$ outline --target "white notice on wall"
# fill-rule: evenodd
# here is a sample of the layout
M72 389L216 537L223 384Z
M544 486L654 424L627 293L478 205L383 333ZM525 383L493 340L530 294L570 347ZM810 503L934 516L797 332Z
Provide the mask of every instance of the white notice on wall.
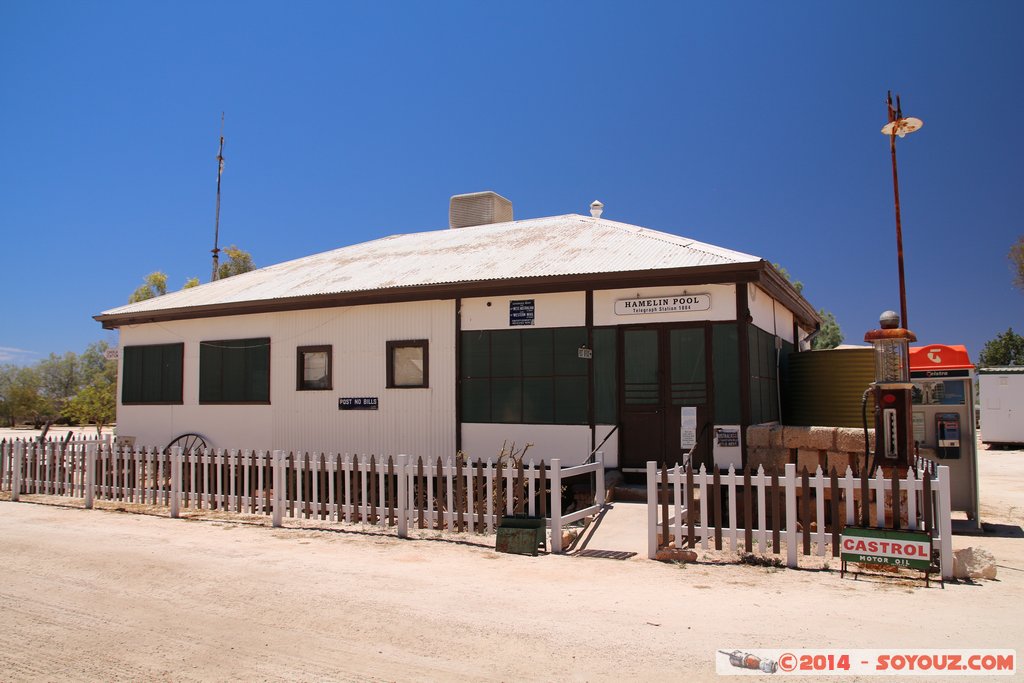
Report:
M721 469L726 469L731 465L737 470L742 469L741 426L737 425L716 425L714 443L714 464Z
M921 411L914 411L912 415L913 433L914 441L920 444L923 444L925 440L925 414Z
M697 431L697 422L696 407L691 407L685 406L681 408L681 430L680 435L681 439L680 443L682 449L690 449L696 445Z

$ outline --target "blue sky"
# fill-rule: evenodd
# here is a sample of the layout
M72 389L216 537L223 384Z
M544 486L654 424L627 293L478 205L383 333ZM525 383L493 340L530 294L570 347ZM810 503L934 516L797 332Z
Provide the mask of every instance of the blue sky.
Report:
M858 343L883 309L899 309L890 156L884 135L886 89L902 94L905 114L924 119L923 130L898 142L910 326L925 343L966 343L974 359L984 342L1010 326L1024 333L1024 293L1014 289L1006 251L1023 231L1024 129L1017 121L1024 104L1024 3L867 3L227 2L121 3L6 1L0 4L0 234L2 238L0 362L32 362L52 352L81 351L95 339L117 340L90 317L124 302L149 271L164 270L175 290L190 276L209 277L220 113L226 112L221 245L239 244L262 266L390 234L445 228L450 195L492 188L513 201L517 219L586 211L594 198L605 202L605 217L699 239L780 262L800 281L811 304L834 311L848 340Z

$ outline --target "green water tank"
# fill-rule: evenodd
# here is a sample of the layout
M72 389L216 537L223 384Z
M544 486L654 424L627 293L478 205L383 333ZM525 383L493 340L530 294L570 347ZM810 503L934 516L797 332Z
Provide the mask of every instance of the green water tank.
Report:
M782 365L783 424L801 426L862 427L861 399L863 393L874 380L873 350L869 347L856 347L795 353L789 354ZM869 394L867 409L868 427L873 428L874 402Z

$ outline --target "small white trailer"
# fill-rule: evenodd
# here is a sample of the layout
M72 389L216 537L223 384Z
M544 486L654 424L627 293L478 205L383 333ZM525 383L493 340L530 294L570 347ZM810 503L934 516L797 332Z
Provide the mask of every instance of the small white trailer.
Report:
M990 367L978 369L979 381L980 416L980 426L983 444L1024 444L1024 366L1010 366L1008 367Z

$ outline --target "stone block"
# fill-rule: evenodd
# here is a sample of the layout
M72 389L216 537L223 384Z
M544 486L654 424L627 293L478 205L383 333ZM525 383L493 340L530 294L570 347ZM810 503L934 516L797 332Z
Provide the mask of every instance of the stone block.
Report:
M766 472L771 472L773 468L777 471L781 472L786 462L788 462L788 452L782 449L762 448L748 449L748 464L752 472L756 473L758 466L763 466Z
M782 442L782 446L786 448L799 448L803 447L807 436L808 427L792 426L785 426L783 429Z
M827 456L827 467L826 474L830 474L832 469L835 468L837 475L841 477L845 475L847 468L851 466L849 453L841 451L828 451Z
M668 562L695 562L697 559L697 553L691 550L670 548L657 551L655 559L659 561Z
M834 448L836 427L827 427L813 426L808 428L806 440L802 447L810 449L829 450Z
M817 450L800 449L798 452L796 467L797 474L800 475L805 467L811 476L815 473L819 465L819 454Z
M784 448L784 428L781 424L774 423L770 429L769 434L769 445L773 448L777 448L779 449Z
M996 561L993 555L981 547L969 547L954 551L953 558L953 573L955 578L962 579L968 578L973 579L979 578L992 580L996 579Z
M748 427L747 432L747 444L748 448L757 447L768 447L770 443L770 426L761 424Z
M837 428L835 435L835 450L863 454L864 448L864 434L862 428ZM870 427L868 431L869 439L869 444L872 450L874 447L874 429Z

